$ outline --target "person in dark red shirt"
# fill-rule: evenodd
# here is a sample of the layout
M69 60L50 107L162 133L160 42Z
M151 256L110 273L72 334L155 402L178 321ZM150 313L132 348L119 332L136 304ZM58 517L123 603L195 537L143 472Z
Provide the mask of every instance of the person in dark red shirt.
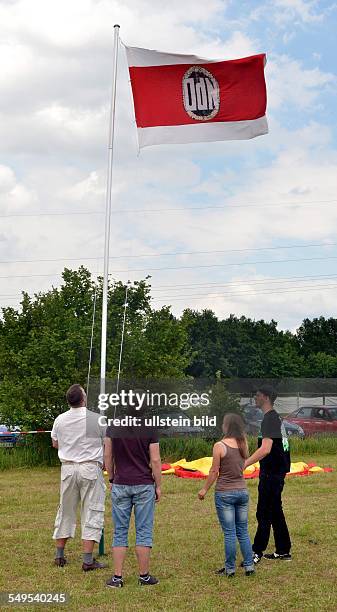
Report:
M139 584L144 585L153 585L158 583L158 579L149 574L149 564L152 545L152 539L155 502L159 502L161 495L161 462L158 438L155 434L143 437L114 437L113 429L109 426L106 431L104 459L111 485L112 503L112 516L114 527L113 548L114 574L106 584L110 587L123 587L122 571L128 545L128 534L132 508L134 509L136 533L136 552L139 568Z

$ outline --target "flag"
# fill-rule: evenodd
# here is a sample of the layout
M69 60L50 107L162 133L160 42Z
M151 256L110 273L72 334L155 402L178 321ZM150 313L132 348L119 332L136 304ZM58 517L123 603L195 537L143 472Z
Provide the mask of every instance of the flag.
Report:
M172 54L133 47L126 47L140 148L156 144L172 144L213 141L250 139L268 133L268 126L266 116L266 88L264 74L266 59L265 53L239 59L222 61L204 59L191 55Z

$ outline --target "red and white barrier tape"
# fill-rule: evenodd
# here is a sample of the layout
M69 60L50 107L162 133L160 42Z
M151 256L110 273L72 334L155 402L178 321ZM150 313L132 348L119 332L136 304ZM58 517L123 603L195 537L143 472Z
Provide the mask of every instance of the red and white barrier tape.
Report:
M3 435L3 436L12 435L34 434L41 433L51 433L51 430L34 430L30 431L20 431L12 432L8 431L4 432L0 432L0 436Z

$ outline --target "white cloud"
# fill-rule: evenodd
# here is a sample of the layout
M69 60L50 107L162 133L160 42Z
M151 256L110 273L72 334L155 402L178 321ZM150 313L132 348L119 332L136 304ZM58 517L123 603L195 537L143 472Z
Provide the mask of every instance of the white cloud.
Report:
M19 0L0 5L1 52L5 62L0 77L1 87L0 136L3 164L0 168L1 215L10 212L101 212L104 208L107 153L107 130L112 61L112 26L116 21L121 23L121 37L129 44L180 52L192 52L205 57L232 58L264 51L264 41L253 37L240 28L240 18L228 37L219 34L219 23L225 22L227 2L211 0L206 4L192 0L159 3L152 0L61 0L57 3L40 0ZM136 138L125 59L121 50L118 83L115 165L113 177L114 209L152 209L259 202L272 203L334 198L337 186L335 175L336 158L331 131L322 122L312 120L312 110L321 103L321 93L334 86L335 76L322 70L305 68L299 60L275 53L268 59L267 74L271 114L271 135L256 141L154 148L144 151L137 157ZM337 231L337 218L334 207L280 210L264 208L190 211L157 214L137 213L112 215L111 255L116 256L170 252L255 248L273 245L275 241L329 240ZM21 263L0 267L0 276L10 272L13 278L0 280L0 293L15 293L22 288L33 290L48 288L58 277L15 279L16 274L56 274L66 265L76 266L82 259L94 272L102 270L102 262L84 259L103 255L103 215L6 218L0 237L1 259L19 260L79 258L78 262L53 262ZM210 295L194 305L213 306L220 315L232 312L276 318L281 309L284 325L289 325L320 305L316 292L309 297L289 302L286 297L268 296L259 307L259 299L239 297L224 301L212 299ZM201 265L249 261L246 253L111 260L111 270L145 268L144 272L117 273L122 279L143 277L152 268ZM252 264L240 278L235 267L153 271L153 285L224 280L254 278L262 272ZM306 117L305 127L292 131L281 123L280 113L291 106ZM319 10L312 4L307 13L300 2L295 6L282 7L283 12L308 21Z
M239 297L231 297L230 292L234 292L232 287L228 292L230 294L226 297L226 290L223 290L223 297L214 297L211 292L207 294L204 289L204 298L195 299L185 298L190 300L190 307L197 310L201 310L205 308L210 308L216 312L219 318L225 318L232 314L239 316L249 316L255 320L263 319L268 321L272 319L277 320L281 329L288 329L294 332L302 320L304 316L310 318L321 316L334 316L337 293L336 282L330 281L322 282L321 288L315 289L314 282L294 289L281 286L274 288L269 284L269 292L243 285L245 279L241 279L240 292L247 290L247 294ZM174 312L180 312L179 302L171 300ZM170 297L164 301L170 304ZM162 303L158 301L158 305Z
M282 106L288 107L294 104L299 110L308 109L312 110L313 106L328 87L336 84L336 76L330 73L323 72L317 68L311 69L304 68L301 62L293 59L286 55L281 55L272 57L270 62L268 62L266 70L268 87L268 95L269 107L273 110Z
M268 0L252 10L249 16L250 20L254 21L258 21L262 20L270 22L283 29L291 23L293 28L318 25L325 20L328 15L335 10L337 5L334 3L322 7L320 0Z
M0 184L1 210L2 214L12 214L20 210L29 209L30 206L34 206L37 200L37 196L35 192L29 189L22 183L18 181L13 170L7 166L0 165Z
M287 21L297 19L299 19L305 23L310 23L322 21L325 15L325 10L319 11L319 2L316 0L273 0L272 4L277 9L277 18L281 21Z

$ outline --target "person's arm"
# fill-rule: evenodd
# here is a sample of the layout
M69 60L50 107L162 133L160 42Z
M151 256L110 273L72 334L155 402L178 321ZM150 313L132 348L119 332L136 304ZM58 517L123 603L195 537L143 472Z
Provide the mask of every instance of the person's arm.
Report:
M114 475L114 469L113 452L112 439L109 437L105 437L104 440L104 465L106 470L108 474L109 481L113 479Z
M159 443L151 443L149 446L150 461L153 475L155 481L155 485L156 501L159 502L161 497L161 476L162 478L161 469L161 461Z
M51 433L51 437L53 449L54 448L58 449L57 428L57 419L55 419Z
M221 456L221 448L219 443L216 443L213 448L213 459L209 474L205 483L204 487L199 491L198 496L200 500L203 500L206 494L209 489L213 484L217 478L219 472Z
M245 468L261 460L268 455L271 451L273 440L270 438L263 438L261 446L248 458L246 459L245 464Z

